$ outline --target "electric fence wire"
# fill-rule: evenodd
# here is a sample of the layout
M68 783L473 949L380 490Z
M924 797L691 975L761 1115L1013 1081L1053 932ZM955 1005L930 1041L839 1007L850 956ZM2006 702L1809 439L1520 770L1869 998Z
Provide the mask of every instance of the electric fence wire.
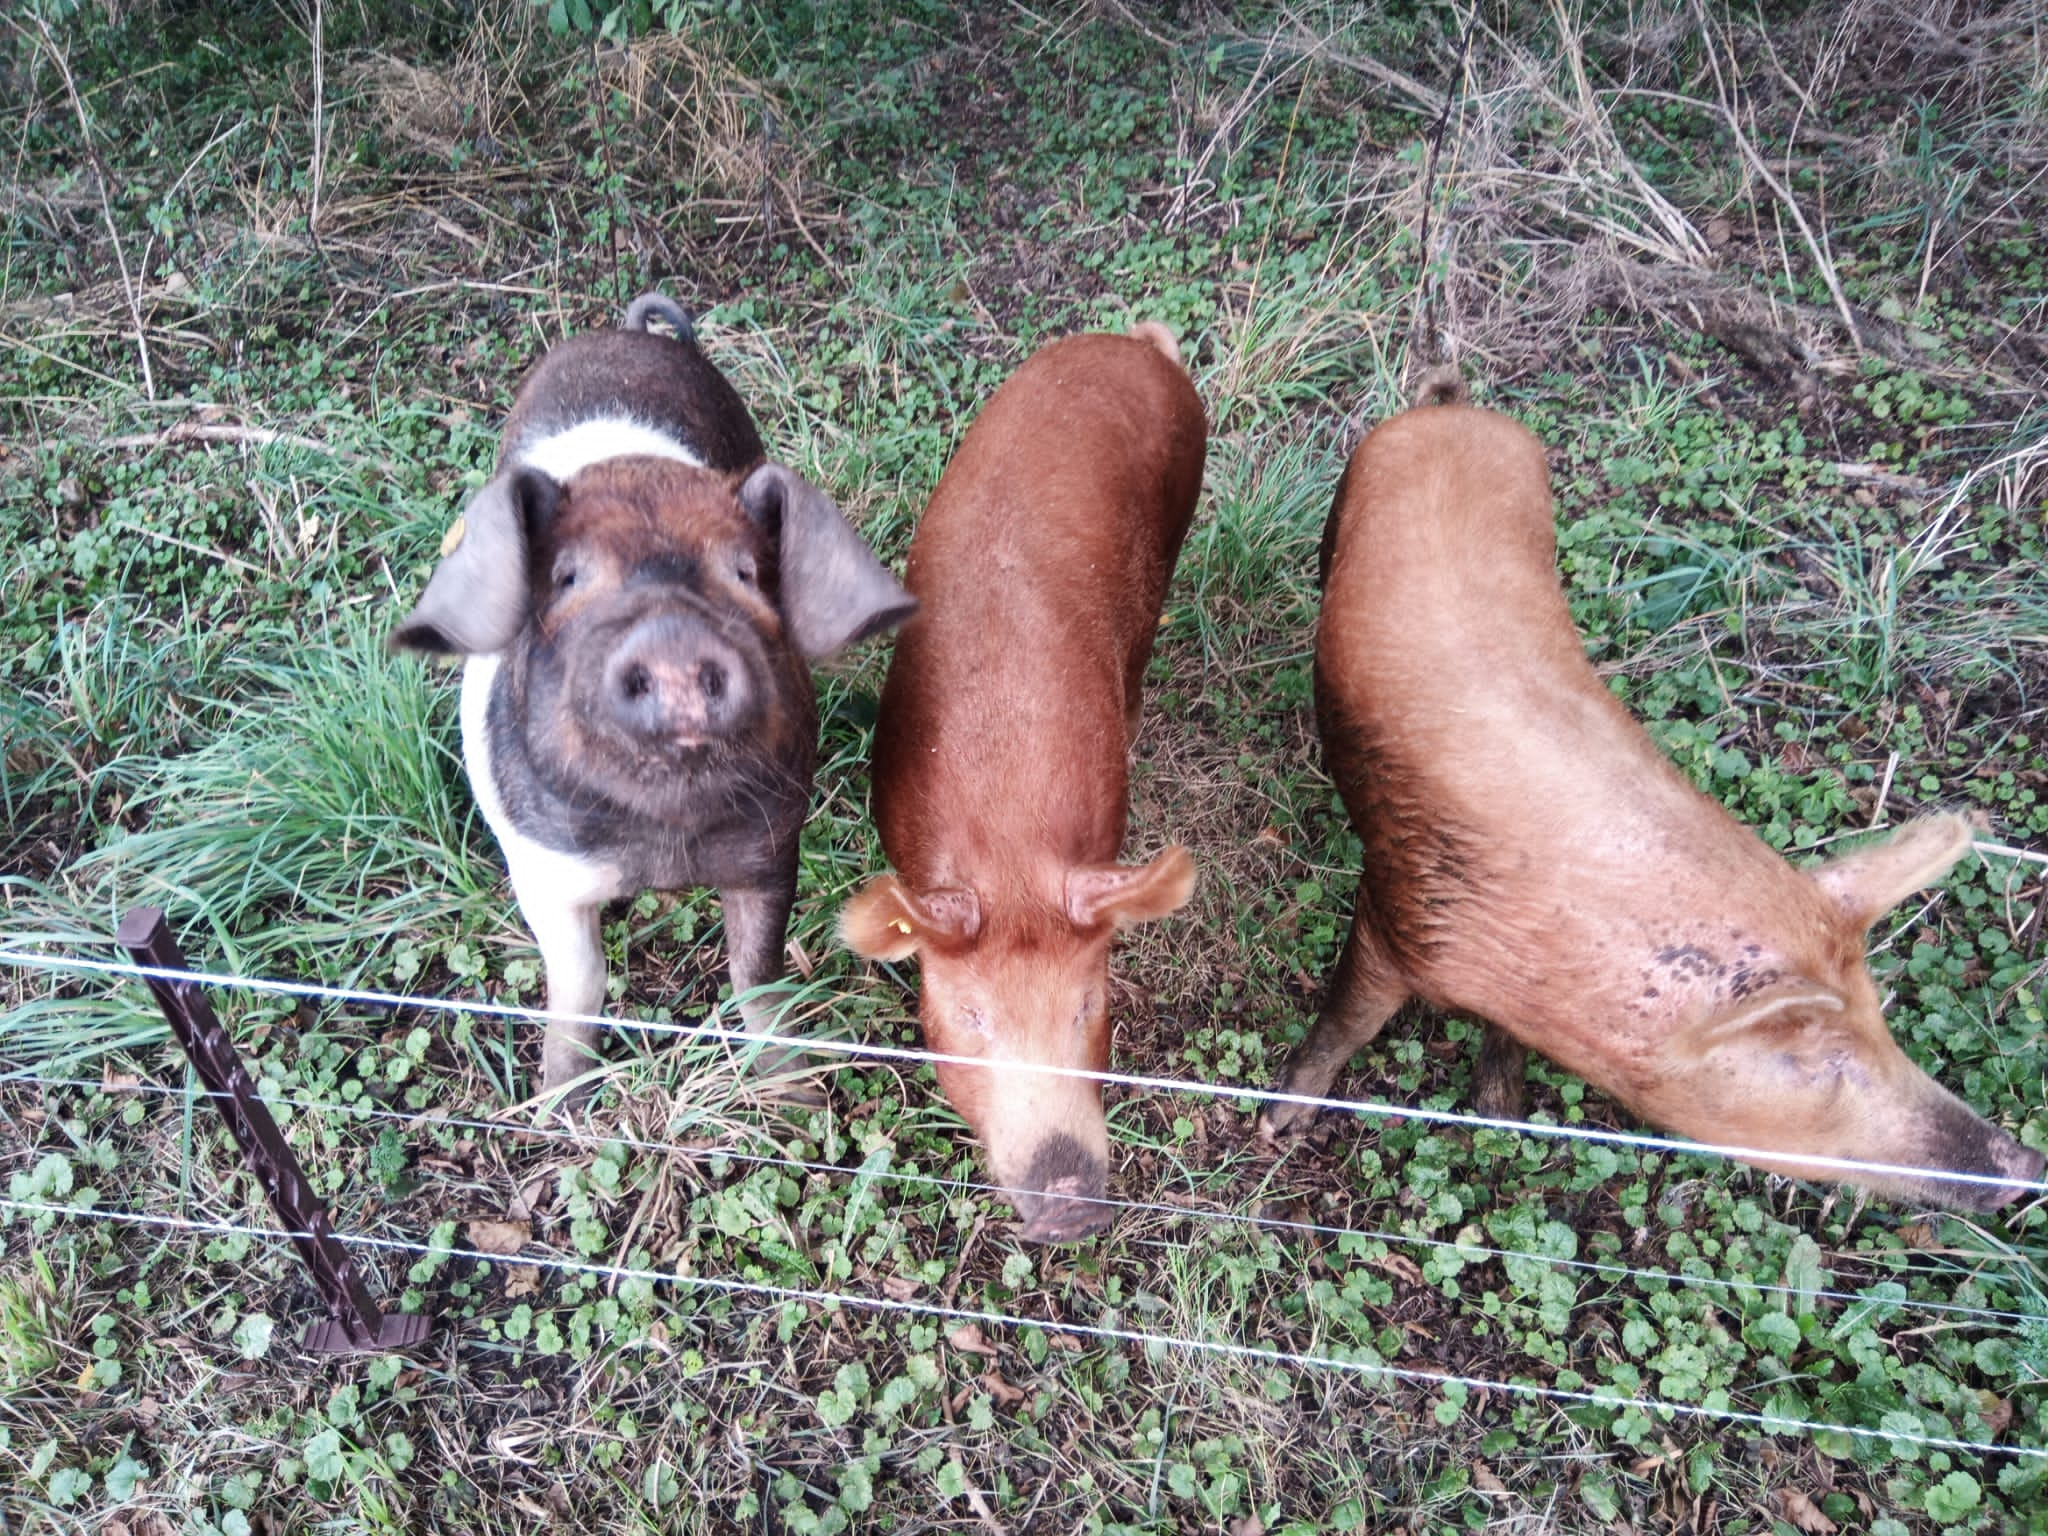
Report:
M1082 1079L1134 1090L1299 1107L1660 1152L1752 1162L1787 1162L1843 1174L1872 1173L1893 1177L1995 1187L2033 1195L2048 1194L2048 1181L1680 1139L1580 1125L1559 1125L1412 1106L1299 1094L1255 1087L1005 1060L1002 1071ZM911 1065L950 1065L987 1069L991 1064L980 1058L870 1042L763 1032L706 1022L694 1024L570 1014L466 999L434 998L234 974L155 967L68 954L50 955L4 948L0 962L26 968L249 990L333 1002L547 1022L572 1022L597 1028ZM796 1005L804 988L788 996L785 1008Z
M1227 1341L1158 1334L1112 1325L1025 1317L993 1311L894 1298L544 1256L512 1256L356 1234L336 1234L342 1244L427 1258L521 1265L566 1274L676 1286L692 1290L829 1308L846 1307L1004 1329L1031 1328L1162 1352L1176 1350L1255 1365L1329 1371L1435 1389L1448 1387L1613 1411L1743 1425L1765 1434L1825 1433L1983 1455L2048 1461L2048 1449L1846 1424L1772 1412L1760 1412L1420 1369ZM177 1217L73 1207L0 1197L0 1209L182 1230L201 1234L291 1240L291 1231Z
M1959 1320L2026 1325L2048 1322L2048 1318L2029 1312L1738 1278L1689 1274L1378 1229L1341 1226L1248 1212L1111 1197L1073 1196L1074 1200L1126 1213L1332 1239L1384 1243L1452 1255L1464 1263L1515 1261L1591 1274L1616 1281L1637 1280L1687 1289L1715 1288L1755 1295L1835 1302L1886 1312L1930 1313ZM267 1106L346 1119L401 1122L409 1129L469 1131L539 1139L593 1152L606 1145L703 1162L719 1162L924 1187L955 1195L1009 1196L1003 1187L956 1177L660 1141L614 1131L590 1131L377 1107L361 1100L351 1104L261 1092ZM140 1093L179 1099L208 1096L206 1089L139 1082L112 1086L94 1079L49 1078L20 1072L0 1075L0 1082L118 1095ZM1953 1279L1953 1274L1910 1265L1872 1280L1873 1284L1904 1279Z

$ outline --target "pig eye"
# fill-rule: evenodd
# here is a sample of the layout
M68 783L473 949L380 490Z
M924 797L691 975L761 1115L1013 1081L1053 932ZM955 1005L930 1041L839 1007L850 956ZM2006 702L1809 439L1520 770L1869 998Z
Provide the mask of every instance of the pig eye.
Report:
M755 563L751 557L739 556L734 559L732 568L735 578L742 584L749 587L758 586L758 575Z
M557 559L552 573L553 587L556 592L564 592L574 588L578 575L575 564L566 555Z

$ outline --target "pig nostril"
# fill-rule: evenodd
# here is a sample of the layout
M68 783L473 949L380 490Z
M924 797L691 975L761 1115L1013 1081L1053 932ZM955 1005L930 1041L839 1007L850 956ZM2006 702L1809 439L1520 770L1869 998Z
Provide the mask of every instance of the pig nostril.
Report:
M718 701L724 696L727 686L727 678L724 669L715 662L705 661L698 667L698 679L701 692L707 701Z
M646 668L638 664L633 664L623 675L621 686L624 697L629 701L638 701L646 696L652 688L652 680Z

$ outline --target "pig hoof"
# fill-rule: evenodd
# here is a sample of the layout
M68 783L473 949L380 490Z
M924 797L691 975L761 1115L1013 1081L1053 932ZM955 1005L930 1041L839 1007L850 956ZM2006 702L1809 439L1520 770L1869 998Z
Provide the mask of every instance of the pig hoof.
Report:
M597 1080L581 1081L578 1073L564 1073L558 1080L554 1075L544 1073L542 1083L535 1098L556 1117L568 1121L588 1107L594 1096Z
M1258 1124L1259 1136L1270 1145L1277 1145L1300 1136L1310 1128L1318 1112L1314 1106L1302 1104L1270 1104L1261 1115Z

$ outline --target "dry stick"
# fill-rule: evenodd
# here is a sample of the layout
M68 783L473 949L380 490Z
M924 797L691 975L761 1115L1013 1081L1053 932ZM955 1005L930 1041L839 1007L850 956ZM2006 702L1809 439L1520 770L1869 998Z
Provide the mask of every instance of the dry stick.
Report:
M1320 60L1358 73L1408 99L1419 114L1440 112L1447 104L1444 96L1372 56L1339 51L1331 46L1331 37L1318 37L1298 15L1287 15L1295 29L1294 49L1303 59ZM1281 34L1276 29L1271 39L1277 43Z
M313 78L313 102L311 192L308 226L309 233L317 237L323 181L325 147L323 124L324 67L323 59L324 25L323 0L313 0L311 47Z
M48 24L40 15L35 20L44 48L59 70L79 124L85 151L92 168L97 192L127 300L139 355L146 397L152 401L156 398L153 374L137 288L129 272L107 193L107 175L93 139L89 118L65 55L50 32Z
M261 447L279 445L302 448L326 455L361 462L376 462L362 454L303 436L262 427L227 423L205 423L188 421L176 423L159 431L131 434L100 440L100 447L119 450L155 447L184 443L234 443Z
M1827 287L1855 347L1860 354L1864 346L1861 332L1842 288L1833 261L1813 231L1786 184L1777 177L1746 134L1727 96L1719 59L1710 35L1707 50L1708 62L1714 74L1718 97L1712 108L1720 113L1740 153L1788 212L1798 230ZM1671 93L1642 88L1629 88L1627 93L1693 105L1706 105ZM1696 0L1695 7L1703 32L1708 29L1708 20Z
M1442 108L1426 135L1428 143L1418 239L1421 268L1417 321L1425 364L1432 367L1449 361L1442 355L1437 317L1438 286L1431 275L1430 229L1440 153L1453 111L1460 100L1472 39L1478 25L1479 13L1476 3L1462 34L1458 55L1443 95Z
M599 138L606 168L605 196L608 207L607 227L615 298L621 298L632 288L617 286L621 275L621 253L618 229L620 196L623 185L614 162L610 135L609 90L604 80L598 57L598 40L593 38L590 54L591 85ZM627 199L628 216L632 217L630 199Z
M1590 137L1598 138L1616 163L1611 167L1630 187L1671 244L1665 249L1679 252L1679 264L1704 268L1711 253L1700 234L1674 205L1648 182L1618 139L1600 107L1586 70L1583 46L1573 31L1563 0L1551 0L1564 62L1569 68L1574 99L1569 102L1545 85L1538 89L1562 110L1575 114ZM1586 220L1611 235L1620 231L1613 222L1588 215ZM1634 243L1653 249L1638 236Z

